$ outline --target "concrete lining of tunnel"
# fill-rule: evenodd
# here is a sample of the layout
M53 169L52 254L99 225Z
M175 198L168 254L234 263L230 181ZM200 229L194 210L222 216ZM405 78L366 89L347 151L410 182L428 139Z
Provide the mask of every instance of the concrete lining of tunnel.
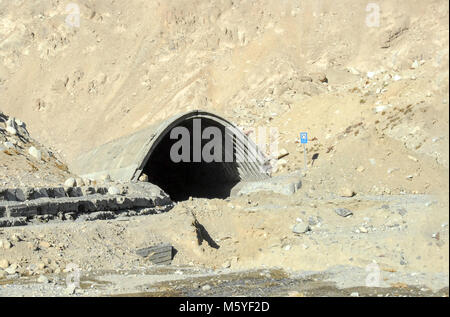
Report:
M104 144L78 156L70 167L73 172L83 178L96 179L101 179L108 175L115 181L129 182L136 181L144 170L148 173L152 174L147 165L152 162L152 155L158 152L158 147L167 138L174 127L186 124L191 120L198 118L202 119L202 128L206 127L203 122L206 121L215 126L225 129L240 137L235 139L233 146L234 151L250 153L247 160L240 162L234 162L235 177L230 176L228 181L228 192L236 184L241 181L255 181L270 178L265 168L267 161L265 156L251 139L240 131L236 126L227 120L213 113L200 110L194 110L171 117L161 122L155 123L139 131ZM222 163L221 168L230 170L230 168ZM216 197L213 194L212 198L223 198L220 194ZM170 190L162 188L168 191L170 196ZM156 183L159 187L161 184Z

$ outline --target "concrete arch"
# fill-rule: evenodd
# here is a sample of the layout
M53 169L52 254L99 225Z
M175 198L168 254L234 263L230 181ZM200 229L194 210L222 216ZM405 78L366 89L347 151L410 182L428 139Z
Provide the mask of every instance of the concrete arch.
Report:
M178 169L178 172L191 172L198 177L203 173L209 174L208 178L216 178L216 183L235 183L242 180L255 180L267 178L268 174L266 170L267 160L265 156L258 148L254 142L243 133L233 124L227 120L215 114L199 110L196 110L177 115L130 135L109 142L77 157L70 167L73 172L84 178L100 179L107 174L114 180L121 181L136 181L144 170L148 174L151 182L154 175L167 186L172 186L169 179L166 180L162 173L169 175L172 169ZM192 129L192 123L194 119L201 119L202 129L211 126L217 127L232 140L233 162L209 163L204 162L199 164L189 163L178 165L168 162L167 150L171 144L169 139L170 131L176 127L182 126ZM225 147L225 142L222 143L224 151L231 149ZM179 179L173 182L178 183Z

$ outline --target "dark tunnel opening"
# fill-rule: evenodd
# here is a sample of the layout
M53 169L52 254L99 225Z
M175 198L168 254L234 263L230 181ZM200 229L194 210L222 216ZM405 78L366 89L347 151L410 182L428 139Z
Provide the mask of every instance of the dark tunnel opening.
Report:
M180 201L189 199L189 197L206 198L226 198L230 196L231 189L240 181L234 150L232 154L233 159L230 163L225 161L225 127L214 121L209 119L201 118L201 134L203 135L204 130L209 127L215 127L220 130L222 149L222 159L218 162L205 162L203 155L200 162L193 162L194 158L194 147L192 146L194 141L194 120L200 120L200 119L188 119L176 127L185 127L189 132L190 143L189 150L189 162L174 162L171 157L170 152L173 145L180 140L179 135L177 139L170 139L170 131L166 134L156 147L149 158L142 172L147 174L150 182L155 184L162 188L174 201ZM212 139L201 138L201 149ZM214 154L215 150L213 147L209 153Z

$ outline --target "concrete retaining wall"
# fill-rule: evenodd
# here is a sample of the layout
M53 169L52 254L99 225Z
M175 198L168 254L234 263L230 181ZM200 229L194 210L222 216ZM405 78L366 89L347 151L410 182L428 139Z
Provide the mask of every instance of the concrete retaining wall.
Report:
M158 187L149 183L129 183L120 185L113 185L109 187L72 187L64 188L60 187L54 188L22 188L8 189L0 191L0 227L22 225L34 220L58 218L62 220L66 218L73 220L78 218L86 220L109 219L122 215L131 215L155 213L166 211L172 208L173 204L169 196Z

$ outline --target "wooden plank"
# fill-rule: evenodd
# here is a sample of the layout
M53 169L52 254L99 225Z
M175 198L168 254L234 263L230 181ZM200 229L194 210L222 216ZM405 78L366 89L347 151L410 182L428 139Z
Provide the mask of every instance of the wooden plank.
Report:
M173 248L172 245L168 244L160 244L160 245L144 248L137 250L136 253L141 256L146 258L155 264L170 264L172 259Z
M154 264L162 264L162 263L166 264L166 263L170 264L172 259L172 257L171 255L168 255L154 259L148 259Z

